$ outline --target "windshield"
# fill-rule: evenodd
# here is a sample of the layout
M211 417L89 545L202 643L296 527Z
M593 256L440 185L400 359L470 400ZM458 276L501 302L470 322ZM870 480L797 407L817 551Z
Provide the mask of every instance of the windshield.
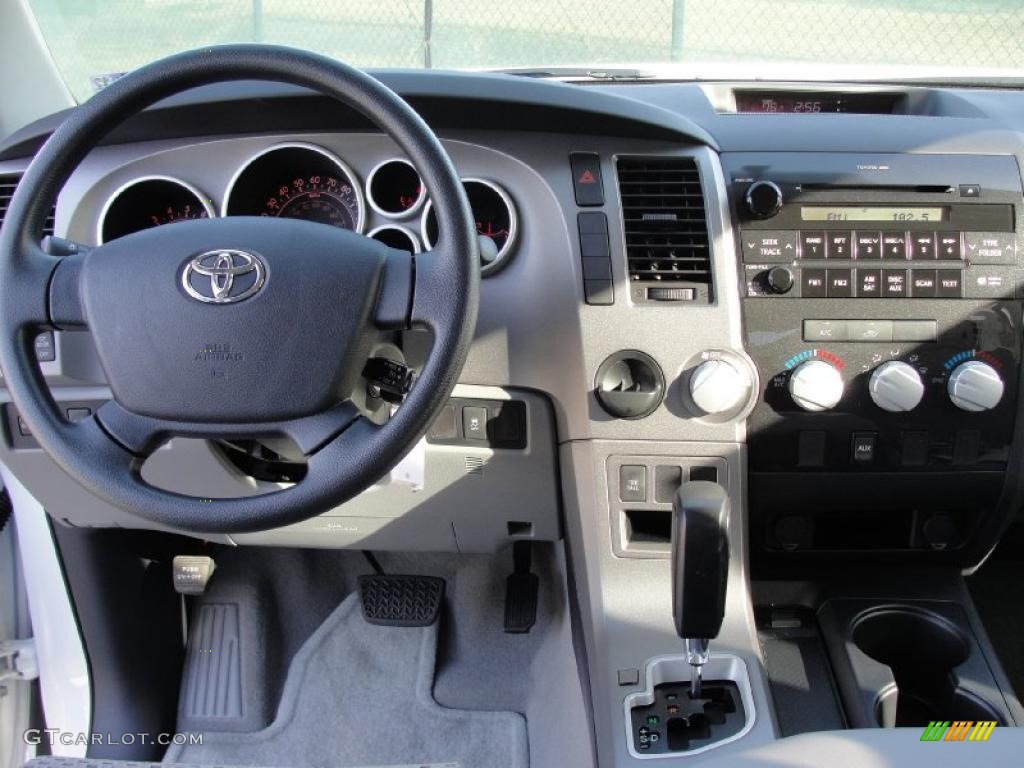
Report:
M364 0L29 0L54 59L75 98L86 99L113 76L165 55L195 47L230 42L271 42L312 49L362 67L506 68L671 66L679 73L747 79L784 76L800 80L839 76L886 79L930 74L947 76L1016 75L1024 64L1024 7L1019 0L590 0L584 3L561 0L412 0L369 3ZM763 69L783 63L787 68Z

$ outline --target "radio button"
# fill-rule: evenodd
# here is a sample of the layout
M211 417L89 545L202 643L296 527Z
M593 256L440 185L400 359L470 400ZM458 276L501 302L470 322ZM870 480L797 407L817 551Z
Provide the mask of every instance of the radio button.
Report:
M1016 264L1016 234L1010 233L966 232L964 236L967 259L973 263L991 265L1011 265Z
M894 325L892 320L848 320L847 325L847 336L849 342L893 342Z
M936 281L936 296L939 298L961 298L963 293L962 282L963 274L961 270L955 269L942 269L937 270Z
M881 269L871 269L857 268L857 295L861 298L879 298L881 295Z
M827 298L850 298L854 295L853 290L852 269L835 269L831 268L827 270Z
M801 258L805 260L812 259L822 259L826 258L826 248L825 233L822 231L801 232Z
M856 250L856 258L859 260L873 260L881 258L881 236L880 232L857 232L855 236Z
M888 298L902 298L909 296L907 281L907 270L895 270L889 269L882 272L883 278L883 297Z
M742 248L745 262L789 263L797 259L797 232L790 231L744 230L741 234Z
M954 233L938 233L938 258L941 260L959 260L962 258L961 239L961 234L958 232Z
M915 298L933 298L937 296L936 270L932 269L913 269L911 272L911 295Z
M882 235L883 258L890 260L906 260L907 256L907 236L905 232L887 232Z
M914 233L911 235L910 246L911 250L910 255L911 259L916 260L936 260L936 235L933 233Z
M853 239L852 232L848 231L833 231L827 233L827 243L826 258L831 259L853 259Z
M828 295L826 287L826 270L818 268L805 268L801 270L801 296L804 298L824 298Z

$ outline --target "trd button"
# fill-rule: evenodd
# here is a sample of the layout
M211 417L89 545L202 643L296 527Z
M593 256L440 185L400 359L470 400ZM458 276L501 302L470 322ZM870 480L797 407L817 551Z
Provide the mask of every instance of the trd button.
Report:
M852 452L851 457L853 462L859 464L869 464L874 463L876 456L876 444L877 438L875 434L871 433L854 433L852 443Z

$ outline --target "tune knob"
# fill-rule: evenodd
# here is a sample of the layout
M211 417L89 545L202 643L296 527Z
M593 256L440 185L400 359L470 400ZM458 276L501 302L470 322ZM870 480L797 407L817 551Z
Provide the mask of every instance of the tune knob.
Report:
M793 273L789 268L781 266L771 268L767 273L766 281L769 289L772 293L779 294L785 294L791 290L795 281Z
M988 364L978 360L970 360L959 365L950 376L947 385L948 394L954 405L965 411L978 412L989 410L999 404L1004 392L1004 383L996 370Z
M901 361L889 361L876 368L872 374L869 383L869 393L876 405L888 412L904 412L913 410L923 398L925 389L919 373L910 365Z
M729 360L717 359L703 362L694 371L689 380L689 389L691 398L696 406L707 415L728 413L737 410L747 402L753 385L749 373Z
M828 410L836 406L842 398L844 385L841 375L835 367L823 360L811 360L798 366L789 380L789 392L794 402L803 409L814 412Z
M753 182L747 189L745 195L745 203L748 210L755 218L764 219L775 215L781 208L783 201L783 194L781 188L773 182L765 180Z

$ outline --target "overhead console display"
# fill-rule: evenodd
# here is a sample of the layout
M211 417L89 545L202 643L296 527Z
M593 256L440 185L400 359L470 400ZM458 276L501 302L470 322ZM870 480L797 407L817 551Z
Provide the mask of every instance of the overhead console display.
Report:
M808 114L844 113L859 114L894 114L905 98L902 94L869 92L833 92L794 90L734 90L736 113L783 114L797 113Z

